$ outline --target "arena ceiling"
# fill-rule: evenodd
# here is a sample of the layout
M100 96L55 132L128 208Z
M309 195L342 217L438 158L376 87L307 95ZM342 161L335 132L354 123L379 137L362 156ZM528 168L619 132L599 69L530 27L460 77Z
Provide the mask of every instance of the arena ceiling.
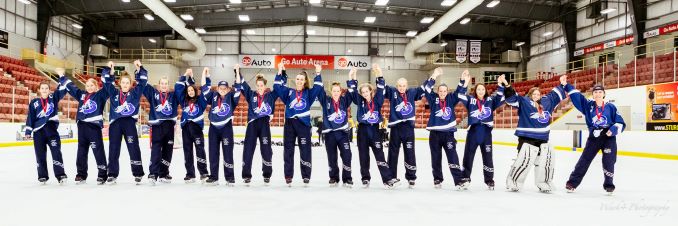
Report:
M188 26L203 28L209 31L228 30L244 28L310 24L321 26L340 27L377 31L403 33L413 30L424 31L430 24L420 23L424 17L440 18L451 6L441 6L442 0L391 0L385 5L375 5L375 0L321 0L319 4L311 4L311 0L243 0L239 3L233 3L229 0L177 0L173 3L165 2L177 15L186 14L193 16L193 20L187 21ZM455 23L442 34L446 36L486 39L504 38L513 39L524 39L529 37L529 26L534 22L561 22L561 15L570 10L574 10L575 0L503 0L495 7L486 7L492 0L487 0L467 15L471 20L466 24ZM152 14L151 10L137 0L132 0L126 3L121 0L44 0L49 4L52 16L68 16L80 21L88 21L94 24L95 30L115 33L121 36L144 36L171 33L172 29L159 18L149 22L143 14ZM375 23L364 23L365 17L376 17ZM307 15L316 15L318 19L314 23L307 20ZM250 21L239 20L239 15L249 15Z

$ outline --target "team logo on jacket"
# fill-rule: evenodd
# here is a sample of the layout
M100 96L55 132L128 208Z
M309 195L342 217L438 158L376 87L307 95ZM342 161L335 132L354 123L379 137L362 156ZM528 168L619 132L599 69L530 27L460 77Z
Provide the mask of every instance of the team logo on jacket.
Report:
M96 102L90 99L88 99L81 107L79 112L86 114L89 114L94 112L97 110L97 106Z
M53 103L49 103L44 111L41 110L37 115L38 118L47 117L51 115L54 111L54 105ZM38 105L38 102L35 102L35 106L37 109Z
M187 115L192 117L198 115L200 109L199 109L200 107L198 105L194 104L192 108L192 111L190 107L186 108L185 107L187 114Z
M133 105L127 102L124 103L124 104L117 107L116 108L114 111L119 114L125 116L131 116L129 115L135 114L134 113L136 109Z
M290 104L290 108L292 109L299 110L303 110L305 109L307 105L306 100L302 98L300 99L298 99L294 98L292 102Z
M230 112L230 107L228 104L224 103L222 103L222 105L217 108L212 109L212 113L213 113L220 117L224 117L228 115Z
M377 112L371 111L373 112L369 112L365 113L362 117L362 121L363 120L371 124L378 123L379 121L379 117Z
M271 108L268 104L264 103L261 103L263 104L259 107L257 107L254 109L254 113L260 116L264 116L269 115L272 113L272 109Z
M334 112L328 116L328 120L329 120L337 124L341 124L345 122L346 118L346 112L345 112L341 110L338 112Z
M442 118L444 120L449 120L451 117L451 111L452 111L450 107L445 107L445 111L441 110L436 111L435 116L438 117Z
M169 105L169 101L167 102L164 103L166 104L163 104L156 106L156 112L161 112L163 114L168 116L172 114L172 107L170 103Z
M471 117L476 118L479 120L483 120L488 118L491 116L492 112L491 108L484 105L482 109L478 109L472 112L471 113Z
M599 118L598 117L594 115L592 118L592 122L594 126L601 127L606 127L607 123L608 125L608 120L606 116L604 116L604 115Z
M540 114L537 112L532 113L530 116L530 118L535 119L539 122L545 124L545 123L549 123L551 118L551 114L549 112L545 111L541 114Z
M403 116L411 114L413 112L413 108L412 104L408 102L406 105L405 102L402 102L396 106L396 111L400 112Z

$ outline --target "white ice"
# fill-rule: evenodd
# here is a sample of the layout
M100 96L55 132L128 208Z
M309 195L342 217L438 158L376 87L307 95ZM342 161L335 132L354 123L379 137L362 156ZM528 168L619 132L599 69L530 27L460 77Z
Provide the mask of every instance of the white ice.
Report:
M380 184L380 177L373 158L371 163L372 185L369 189L361 189L357 148L353 145L353 176L356 186L352 189L328 186L328 169L324 147L314 147L313 152L313 176L309 187L302 187L297 160L295 170L295 180L292 189L285 186L283 176L282 147L274 147L274 170L271 186L265 187L262 182L259 151L255 153L253 186L245 187L240 180L242 146L235 147L237 185L233 187L224 186L208 187L199 184L184 184L183 179L185 173L182 148L175 148L171 169L174 180L171 184L147 185L134 185L130 170L128 155L123 145L120 161L121 169L118 185L95 185L96 169L93 156L89 156L90 167L88 183L84 185L74 185L76 143L64 144L63 153L69 181L64 187L57 184L50 164L50 179L46 185L38 185L33 147L0 148L0 225L156 225L675 225L678 218L678 165L675 161L619 156L616 166L615 181L617 188L613 196L606 195L602 188L603 177L599 155L595 159L581 185L575 193L565 193L564 184L581 153L556 151L555 182L559 189L551 194L541 194L533 184L533 171L529 175L524 188L518 193L505 191L504 181L515 153L515 147L495 146L494 154L496 191L488 191L483 183L481 155L477 153L472 177L473 181L469 191L454 191L449 170L443 168L446 181L442 189L433 189L428 141L416 141L418 178L416 188L410 189L405 185L393 190L386 190ZM144 169L147 174L150 154L148 139L141 139ZM404 180L401 152L399 177ZM461 159L464 143L458 143L457 149ZM223 184L223 169L219 178Z

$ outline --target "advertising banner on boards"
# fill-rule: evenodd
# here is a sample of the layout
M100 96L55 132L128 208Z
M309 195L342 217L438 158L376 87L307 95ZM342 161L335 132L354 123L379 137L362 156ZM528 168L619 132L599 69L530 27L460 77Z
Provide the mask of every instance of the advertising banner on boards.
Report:
M646 109L646 118L647 116L646 130L651 131L678 131L678 82L671 83L666 83L646 86L646 93L648 99Z

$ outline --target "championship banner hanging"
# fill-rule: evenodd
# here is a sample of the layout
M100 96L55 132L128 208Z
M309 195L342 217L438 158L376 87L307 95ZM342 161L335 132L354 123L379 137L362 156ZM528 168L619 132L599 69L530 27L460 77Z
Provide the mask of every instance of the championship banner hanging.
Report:
M476 63L480 62L481 58L480 59L481 49L481 41L479 40L471 40L470 43L470 58L469 58L471 62Z
M467 40L458 39L456 42L456 59L459 63L463 63L466 61L467 55Z
M646 124L646 130L651 131L678 131L678 82L669 83L654 85L648 85L646 88L647 99L646 112L647 123Z

